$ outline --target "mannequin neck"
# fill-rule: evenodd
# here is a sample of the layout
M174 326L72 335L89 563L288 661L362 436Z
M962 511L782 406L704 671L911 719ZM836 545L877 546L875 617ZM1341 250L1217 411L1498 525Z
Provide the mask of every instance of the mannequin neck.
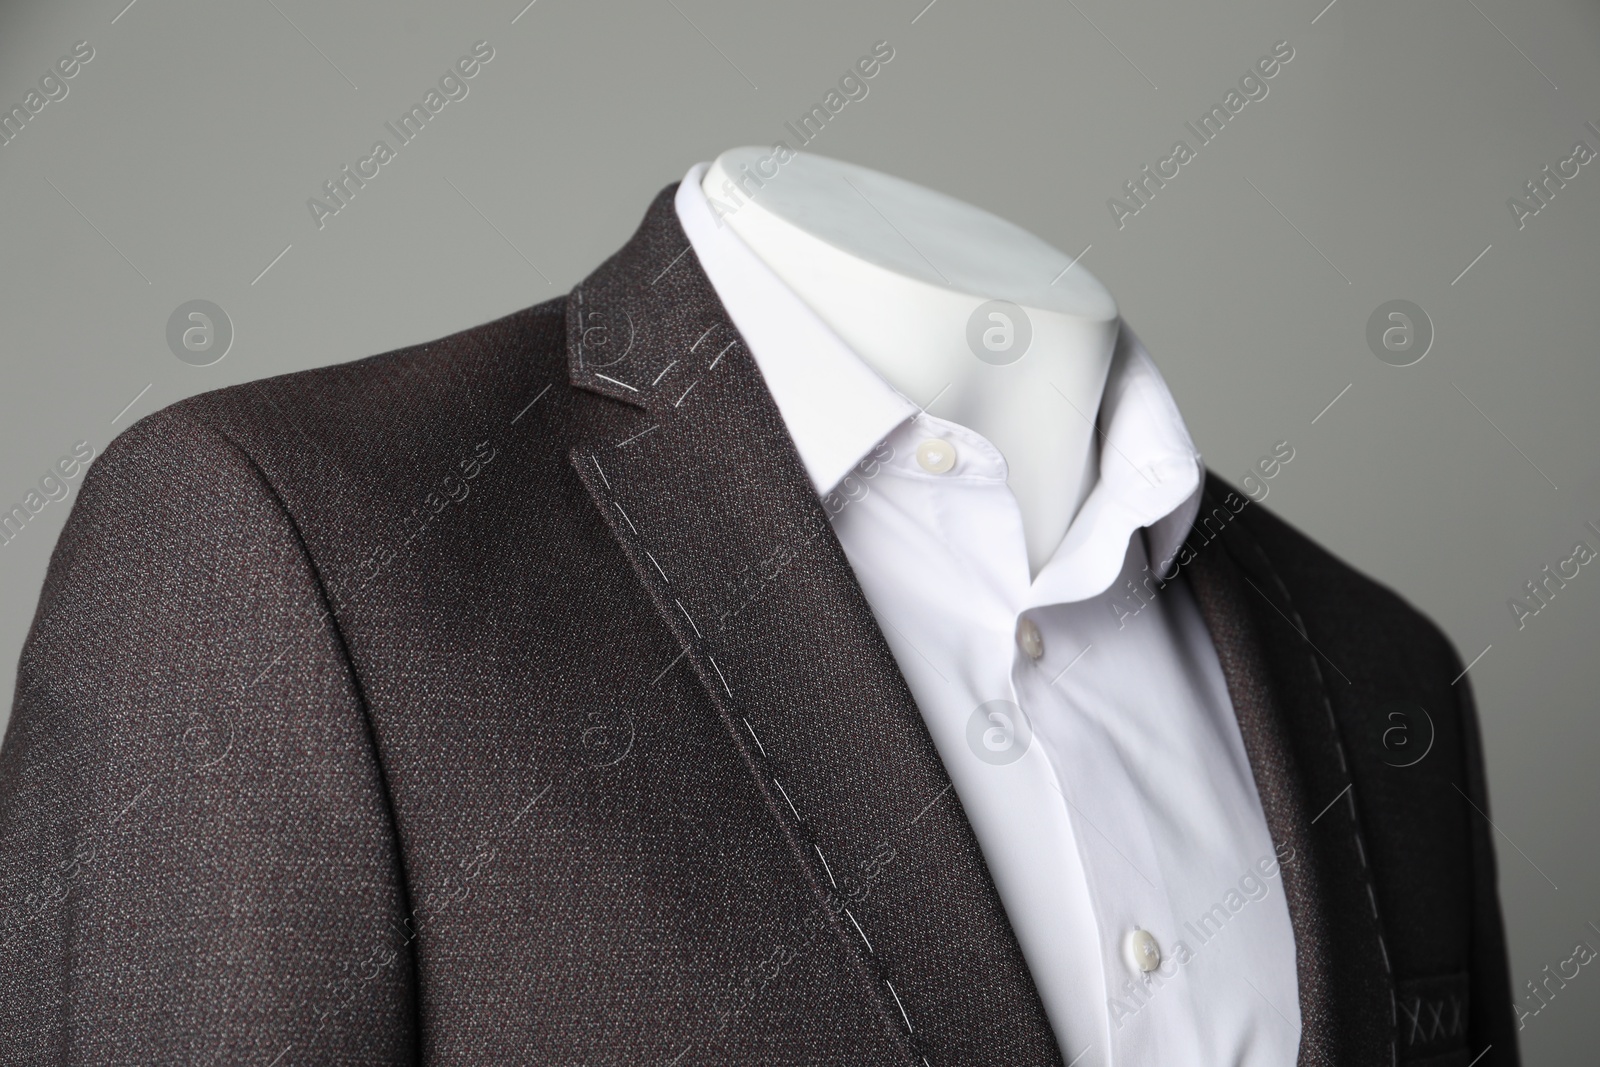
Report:
M1118 310L1109 292L1071 257L1017 226L961 201L875 171L799 152L772 177L776 162L764 148L725 151L710 167L701 185L710 198L738 207L721 218L855 353L894 388L930 413L969 428L989 440L1007 461L1007 483L1019 505L1030 570L1035 577L1054 551L1096 480L1095 421L1118 330ZM1018 308L978 310L992 300L1008 301Z

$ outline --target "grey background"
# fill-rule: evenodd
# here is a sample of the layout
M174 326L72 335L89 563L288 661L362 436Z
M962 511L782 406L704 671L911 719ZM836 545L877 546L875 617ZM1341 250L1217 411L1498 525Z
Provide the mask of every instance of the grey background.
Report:
M1270 483L1266 504L1443 624L1466 660L1482 711L1515 987L1569 956L1580 938L1600 947L1600 868L1589 829L1597 812L1600 568L1587 568L1520 631L1507 601L1581 539L1600 547L1596 425L1600 161L1585 167L1520 232L1506 200L1600 125L1600 7L1569 1L1449 0L1178 3L1168 0L973 3L969 0L791 4L682 0L577 5L573 0L468 0L441 7L376 2L99 0L0 7L0 104L13 106L75 41L89 40L96 56L0 155L0 507L17 503L78 439L97 449L137 418L193 392L367 355L446 334L563 292L626 239L655 191L728 146L773 141L879 39L896 55L809 147L945 190L1019 222L1074 255L1107 284L1165 372L1209 465L1237 482L1282 439L1296 455ZM319 232L305 204L480 39L496 56L430 126ZM1105 201L1172 146L1277 41L1288 39L1296 56L1213 142L1119 231ZM0 554L0 691L8 692L50 552L72 499L49 504ZM1520 1034L1529 1064L1557 1063L1590 1053L1600 1030L1600 978L1583 971ZM1380 363L1364 342L1368 314L1392 298L1421 304L1437 330L1431 353L1410 368ZM220 304L236 330L230 354L208 368L178 361L165 343L169 313L194 298Z

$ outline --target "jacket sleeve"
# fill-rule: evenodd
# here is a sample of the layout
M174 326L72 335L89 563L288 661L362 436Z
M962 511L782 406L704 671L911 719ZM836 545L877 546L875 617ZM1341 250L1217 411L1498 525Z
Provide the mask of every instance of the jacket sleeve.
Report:
M1469 813L1472 827L1473 894L1471 972L1469 982L1469 1051L1476 1056L1493 1047L1479 1067L1517 1067L1520 1063L1515 1012L1507 947L1497 887L1497 872L1480 727L1467 677L1460 680L1460 721L1463 744L1465 794L1478 811Z
M257 464L219 430L203 424L187 402L145 419L118 438L91 467L52 559L20 664L14 710L0 753L0 1063L407 1063L415 1057L415 985L400 854L362 695L326 596L287 509Z

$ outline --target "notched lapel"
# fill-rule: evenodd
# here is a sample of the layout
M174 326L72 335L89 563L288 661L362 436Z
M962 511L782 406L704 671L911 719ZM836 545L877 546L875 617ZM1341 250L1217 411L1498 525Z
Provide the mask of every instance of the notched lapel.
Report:
M1060 1063L1054 1038L973 834L921 718L761 377L677 224L671 186L656 198L636 237L576 290L568 308L570 381L638 409L632 425L586 441L570 453L574 468L720 717L793 853L796 872L814 890L817 917L803 937L829 937L849 944L864 1000L911 1063Z

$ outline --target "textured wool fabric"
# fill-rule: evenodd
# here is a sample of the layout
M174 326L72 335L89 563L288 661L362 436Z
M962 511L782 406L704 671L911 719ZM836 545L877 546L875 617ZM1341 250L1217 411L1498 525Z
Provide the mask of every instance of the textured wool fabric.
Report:
M1456 653L1436 628L1397 597L1311 545L1302 536L1213 477L1188 544L1196 548L1189 575L1221 658L1274 841L1293 847L1296 859L1282 870L1295 933L1302 1014L1301 1065L1408 1062L1455 1066L1518 1063L1507 959L1499 912L1476 715ZM1411 731L1422 758L1385 741L1398 721ZM1440 1010L1445 1026L1417 1025Z
M631 241L568 296L433 343L194 397L138 422L94 464L57 548L20 666L15 710L0 756L0 1062L899 1064L1060 1064L1044 1013L961 806L762 380L678 228L668 187ZM1275 841L1296 851L1283 873L1297 940L1304 1064L1455 1064L1517 1063L1494 871L1476 723L1456 656L1439 632L1402 602L1213 480L1185 569L1216 641ZM1425 707L1437 734L1425 760L1397 769L1381 739L1394 700Z

